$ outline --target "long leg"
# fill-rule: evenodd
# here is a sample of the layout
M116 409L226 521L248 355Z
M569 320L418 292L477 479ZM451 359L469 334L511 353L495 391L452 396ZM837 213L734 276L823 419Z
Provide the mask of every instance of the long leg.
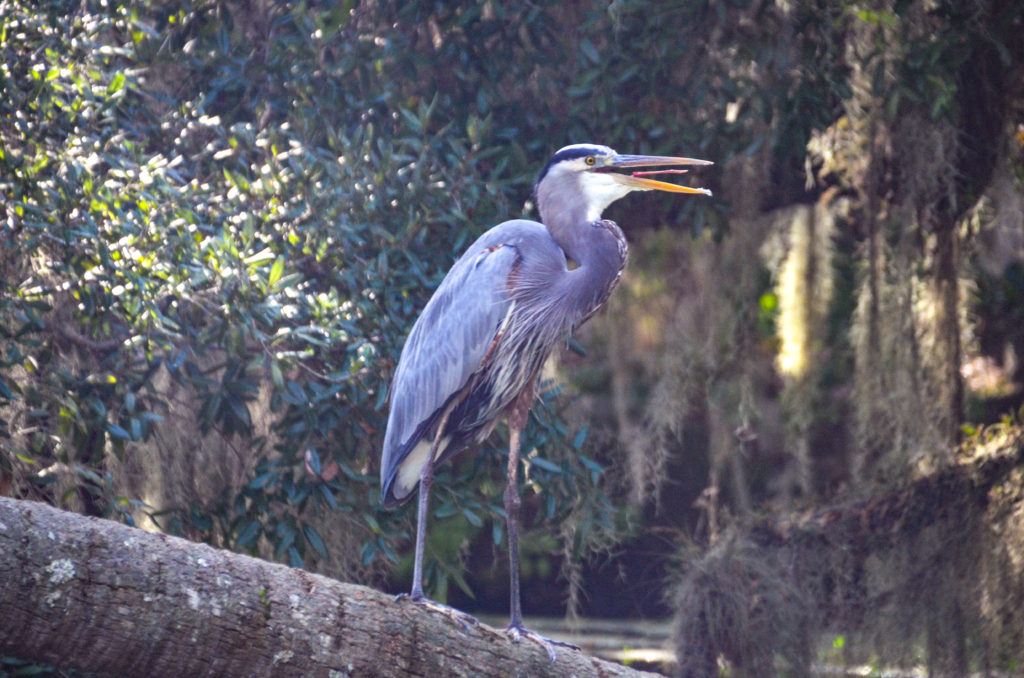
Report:
M504 496L504 504L506 513L510 566L510 629L523 629L521 606L520 585L520 569L518 535L518 523L521 504L521 500L518 489L518 474L521 428L513 425L510 418L510 438L506 488Z
M578 650L573 644L548 639L526 628L522 618L520 588L520 567L518 537L518 525L521 502L518 487L518 474L521 434L525 426L533 397L533 386L520 395L509 411L508 420L510 437L507 476L507 483L504 496L509 547L510 569L510 621L507 631L516 642L524 636L542 645L547 651L552 662L558 658L553 643Z
M423 591L423 561L427 523L427 517L429 510L429 498L434 476L433 470L436 454L448 416L446 412L436 432L427 460L421 470L418 494L417 530L415 544L414 567L412 586L409 597L414 601L419 602L426 600Z
M442 416L431 446L426 462L421 470L418 500L417 531L415 545L413 583L408 598L413 601L437 610L455 620L465 629L478 623L472 616L450 607L430 600L423 593L423 563L427 522L429 510L429 496L434 477L434 465L441 440L450 414L450 410Z

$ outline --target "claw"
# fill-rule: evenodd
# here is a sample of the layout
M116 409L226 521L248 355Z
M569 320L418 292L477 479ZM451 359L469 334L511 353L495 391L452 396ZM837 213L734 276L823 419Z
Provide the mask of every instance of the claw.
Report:
M551 662L554 663L557 659L557 653L554 648L554 644L579 651L579 647L567 642L547 638L522 626L509 625L505 631L511 638L514 642L518 643L523 636L541 645L547 652Z
M470 631L472 627L478 626L479 622L475 617L454 608L431 600L422 595L418 596L414 596L408 593L401 593L395 596L395 601L408 600L413 603L423 606L428 609L439 613L447 617L461 626L464 631Z

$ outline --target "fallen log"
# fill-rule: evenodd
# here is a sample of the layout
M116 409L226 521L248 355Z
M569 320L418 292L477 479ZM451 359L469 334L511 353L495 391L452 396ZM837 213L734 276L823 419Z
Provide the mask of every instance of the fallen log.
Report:
M185 676L321 676L329 678L352 676L635 676L648 675L562 647L554 664L543 648L534 642L513 643L504 633L482 624L465 631L448 617L366 587L344 583L300 570L172 537L55 509L45 504L0 498L0 655L106 675L178 678Z

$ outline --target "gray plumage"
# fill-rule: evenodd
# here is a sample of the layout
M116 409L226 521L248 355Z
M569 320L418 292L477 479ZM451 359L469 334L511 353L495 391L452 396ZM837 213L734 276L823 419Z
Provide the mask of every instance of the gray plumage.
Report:
M382 492L388 505L396 505L412 495L423 459L414 459L417 467L404 471L414 482L400 482L398 471L418 442L433 440L435 426L445 405L460 394L443 436L450 442L439 450L439 462L486 438L504 410L536 375L553 349L600 307L613 288L626 261L626 245L621 230L609 220L590 223L588 237L602 244L596 255L570 271L564 251L542 223L523 220L503 222L482 235L454 265L421 314L407 340L392 383L391 408L382 461Z
M420 486L412 600L440 608L422 595L422 567L427 510L434 466L469 446L483 441L502 417L508 420L510 435L508 477L505 499L510 557L510 632L515 640L524 635L543 644L554 659L552 643L523 627L519 593L517 519L520 501L516 487L520 438L532 401L536 377L552 351L603 305L618 282L627 258L626 240L618 226L600 216L609 204L635 190L658 190L682 193L710 193L644 177L651 174L682 171L664 170L623 174L615 170L652 165L699 165L711 163L687 158L620 155L608 147L584 144L565 147L555 154L540 173L535 188L541 222L512 219L487 231L459 258L426 305L406 341L391 386L389 419L382 453L381 486L384 505L401 505ZM467 615L443 608L462 622Z

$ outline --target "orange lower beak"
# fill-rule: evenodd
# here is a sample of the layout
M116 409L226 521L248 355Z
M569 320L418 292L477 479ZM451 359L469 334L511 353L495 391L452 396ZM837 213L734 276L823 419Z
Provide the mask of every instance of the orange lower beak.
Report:
M635 172L630 175L622 174L613 171L609 172L617 182L631 187L635 190L656 190L679 193L711 195L711 191L703 188L692 188L657 180L644 178L644 175L663 173L685 173L686 170L656 170L648 172ZM710 161L683 157L663 156L631 155L619 155L610 163L601 168L606 171L625 168L659 166L678 166L682 165L695 166L712 165Z

